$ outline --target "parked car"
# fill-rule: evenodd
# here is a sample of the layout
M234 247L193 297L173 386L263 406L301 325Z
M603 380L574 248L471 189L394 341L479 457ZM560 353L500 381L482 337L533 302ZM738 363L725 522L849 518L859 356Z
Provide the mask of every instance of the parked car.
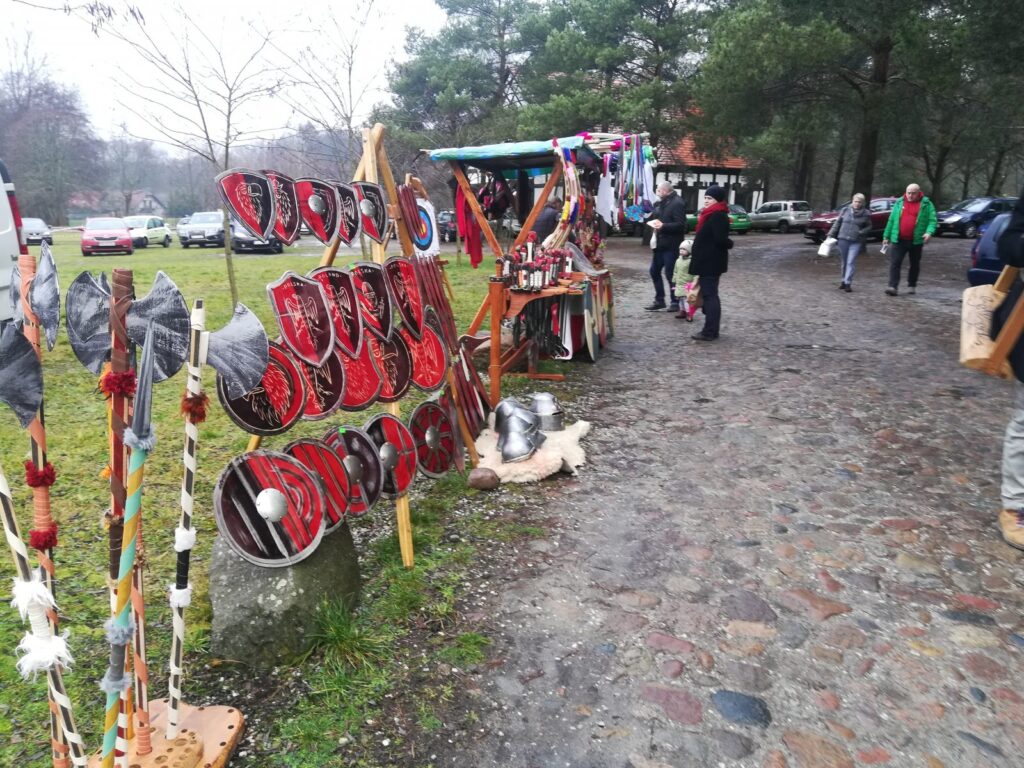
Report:
M160 244L166 248L172 243L170 231L161 218L147 215L125 216L125 221L131 232L134 247L147 247L151 244Z
M811 218L811 207L806 201L792 200L785 200L781 201L769 201L763 204L755 211L749 214L751 227L755 229L778 229L780 233L785 234L791 229L805 230Z
M176 223L175 228L176 233L180 241L182 232L184 228L190 221L190 216L184 216L179 219Z
M26 244L31 245L38 245L45 240L48 244L53 245L53 240L52 231L48 224L42 219L38 218L24 218L22 221L22 235Z
M973 238L977 236L981 225L992 220L997 216L1012 209L1016 203L1017 198L977 197L961 201L949 209L941 211L937 214L938 223L936 234L941 236L946 233L954 233L966 238Z
M0 162L0 185L3 189L0 199L0 324L13 318L9 295L12 267L20 255L28 253L27 245L23 242L21 232L22 221L15 193L14 183L1 159Z
M871 229L868 237L881 238L891 213L892 208L899 197L877 197L872 199L869 205L869 212L871 220ZM838 210L831 211L814 215L808 223L803 235L819 245L826 237L829 230L839 214Z
M96 217L87 219L81 235L81 251L83 256L95 255L105 253L123 252L129 255L133 254L134 248L132 237L129 229L124 219L116 217Z
M224 243L223 214L220 210L193 213L189 218L188 224L179 227L178 232L181 245L185 248L195 245L202 247L210 245L223 247Z
M437 221L439 239L442 243L449 242L455 242L458 236L457 231L457 222L454 210L442 210L437 213L436 221Z
M238 221L233 221L231 227L231 247L234 252L259 252L279 254L283 252L283 243L273 234L266 240L254 237Z
M979 230L980 236L974 240L970 251L971 259L971 265L967 273L968 282L972 286L995 283L1001 272L1004 265L998 256L997 249L998 240L1008 226L1011 217L1011 213L1004 213L997 216L989 222L981 226Z
M742 206L735 204L729 204L729 210L730 232L737 234L746 234L751 228L751 223L748 212ZM692 236L696 228L698 217L698 212L687 214L687 230L688 236Z

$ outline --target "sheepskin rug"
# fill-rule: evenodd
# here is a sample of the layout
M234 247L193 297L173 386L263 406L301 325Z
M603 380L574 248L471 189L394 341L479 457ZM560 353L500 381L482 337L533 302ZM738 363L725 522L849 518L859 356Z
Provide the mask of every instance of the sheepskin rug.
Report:
M493 470L503 483L512 482L522 483L539 481L560 471L575 475L578 467L585 464L586 456L580 441L590 432L591 424L581 420L567 426L561 431L544 432L547 438L541 447L527 460L511 463L503 463L497 445L497 433L491 428L485 429L476 440L476 448L480 458L478 466ZM493 427L493 414L490 421Z

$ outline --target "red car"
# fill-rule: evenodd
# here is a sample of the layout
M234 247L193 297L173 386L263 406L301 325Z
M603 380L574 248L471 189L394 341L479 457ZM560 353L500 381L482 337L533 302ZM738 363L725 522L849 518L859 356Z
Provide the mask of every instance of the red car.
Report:
M81 251L83 256L87 256L105 253L123 252L129 255L133 254L134 250L132 238L126 222L122 218L104 217L102 218L88 218L81 234Z
M891 210L898 197L877 197L872 199L869 207L871 222L870 237L881 238L890 215ZM824 213L816 214L810 221L804 232L804 236L819 244L823 241L835 220L839 216L839 211L832 211Z

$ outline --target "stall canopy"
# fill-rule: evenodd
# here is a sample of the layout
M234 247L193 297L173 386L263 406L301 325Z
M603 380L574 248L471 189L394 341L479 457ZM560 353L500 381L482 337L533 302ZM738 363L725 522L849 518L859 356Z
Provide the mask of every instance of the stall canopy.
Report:
M497 173L520 170L543 169L550 169L553 165L555 141L563 148L576 151L576 164L582 167L600 169L600 158L586 143L581 135L545 141L512 142L488 145L453 148L445 148L429 151L428 155L432 161L455 161L468 164L480 169Z

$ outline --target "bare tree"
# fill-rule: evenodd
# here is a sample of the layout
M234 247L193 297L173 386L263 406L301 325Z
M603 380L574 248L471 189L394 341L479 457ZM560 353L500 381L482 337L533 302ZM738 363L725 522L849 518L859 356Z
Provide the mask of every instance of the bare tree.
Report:
M122 123L119 135L107 143L108 155L112 172L112 181L116 184L123 203L122 209L123 215L129 215L135 194L142 184L152 173L155 157L153 144L148 141L136 139L129 135L126 124Z

